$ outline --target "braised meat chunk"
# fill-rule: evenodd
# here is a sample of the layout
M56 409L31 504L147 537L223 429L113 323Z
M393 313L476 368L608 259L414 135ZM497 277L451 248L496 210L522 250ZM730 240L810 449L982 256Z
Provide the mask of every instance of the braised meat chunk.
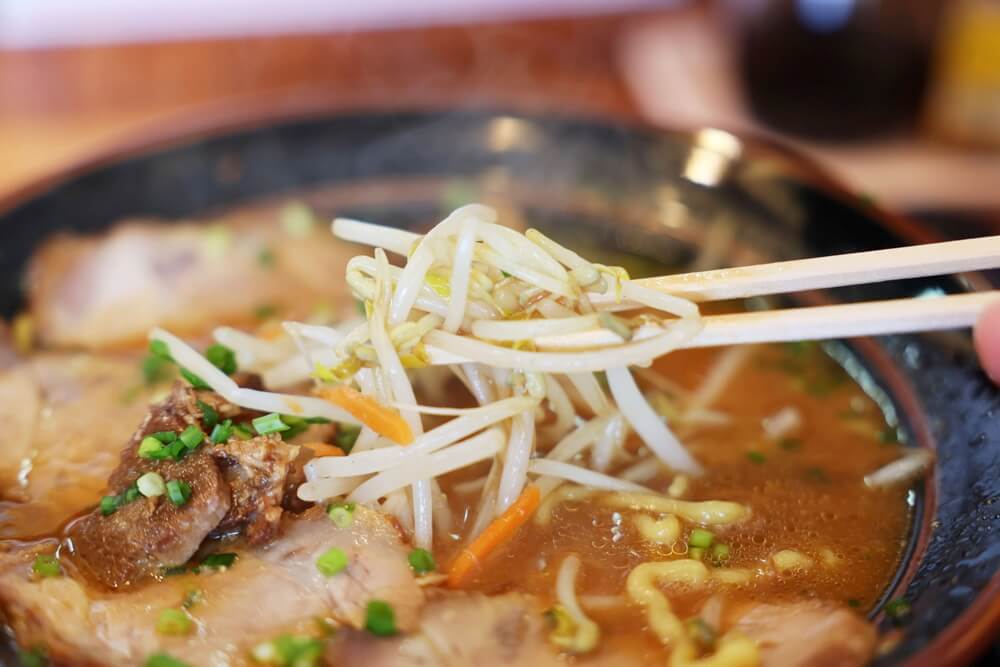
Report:
M163 569L186 563L209 535L244 531L251 542L262 543L274 538L283 510L281 504L290 468L298 455L299 447L283 443L275 434L241 440L234 436L224 443L208 444L206 419L237 418L242 412L211 392L199 391L178 381L168 398L153 407L121 454L121 462L109 477L108 493L96 509L69 527L68 536L85 570L104 585L116 589L159 574Z

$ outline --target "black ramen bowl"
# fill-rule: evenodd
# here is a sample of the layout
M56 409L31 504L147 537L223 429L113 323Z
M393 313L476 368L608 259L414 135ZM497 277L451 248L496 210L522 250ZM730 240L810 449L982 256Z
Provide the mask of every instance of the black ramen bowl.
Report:
M203 119L96 157L0 202L0 313L9 316L20 307L22 276L28 256L48 235L65 230L96 233L125 216L176 218L208 215L261 198L291 196L304 190L319 211L404 226L425 224L459 204L484 199L584 247L641 258L631 266L711 266L850 252L935 240L922 228L886 213L839 188L816 167L784 149L713 130L673 133L600 121L486 112L440 113L375 113L330 116L284 110L279 114L224 116L220 123ZM908 552L882 601L903 596L913 607L905 625L895 629L877 607L871 617L899 640L875 660L876 665L960 665L976 660L995 638L1000 617L1000 393L978 368L967 332L929 335L904 335L836 342L829 348L879 401L908 446L934 448L938 460L933 474L908 495L914 509ZM802 295L806 301L855 301L961 291L984 284L978 275L907 281Z

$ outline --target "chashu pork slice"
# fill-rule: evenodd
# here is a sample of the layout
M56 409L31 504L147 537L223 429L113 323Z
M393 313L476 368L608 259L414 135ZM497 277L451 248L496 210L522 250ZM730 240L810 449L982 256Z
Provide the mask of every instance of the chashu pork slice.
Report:
M99 501L109 475L118 463L122 444L128 440L147 412L147 403L163 386L146 387L143 383L139 358L130 355L43 353L21 361L0 372L0 420L5 426L3 446L0 450L0 538L22 538L53 534L69 518Z
M302 318L332 304L342 304L349 312L353 303L343 278L347 262L356 251L333 237L326 224L299 225L292 234L281 221L289 212L277 206L264 206L228 215L225 219L204 222L141 220L125 221L103 236L62 235L49 240L32 259L27 282L30 307L41 342L48 346L96 349L144 342L150 329L159 325L184 335L202 335L221 323L253 323L263 309L287 318ZM309 211L300 209L295 215L308 221Z
M37 580L31 574L31 564L38 551L51 553L54 544L44 543L0 553L0 602L16 638L21 646L45 646L54 664L142 665L150 654L163 651L192 665L249 665L252 647L287 633L318 636L319 621L327 620L353 628L363 628L368 601L387 601L395 611L398 626L403 632L415 628L424 597L407 562L408 551L395 525L378 512L358 506L351 526L338 529L319 508L282 519L282 537L267 545L237 549L235 561L226 569L170 576L130 590L109 592L76 575L72 557L63 557L65 576ZM186 636L166 636L156 633L157 619L164 608L181 608L183 600L194 601L187 610L194 625ZM343 572L326 578L317 569L315 559L334 546L345 551L349 564Z

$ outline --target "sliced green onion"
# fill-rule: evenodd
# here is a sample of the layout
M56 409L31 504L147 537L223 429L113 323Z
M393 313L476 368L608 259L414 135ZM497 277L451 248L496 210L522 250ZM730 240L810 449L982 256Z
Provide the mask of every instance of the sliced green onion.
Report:
M181 604L183 609L190 609L204 600L204 592L200 589L192 589L186 592Z
M156 626L156 630L159 634L167 636L181 636L189 634L193 628L193 623L189 615L182 609L167 608L162 610L158 618Z
M396 621L394 611L391 605L384 601L375 599L368 602L366 609L366 614L365 629L372 634L377 636L384 637L395 635L397 632Z
M691 531L688 542L690 546L704 549L711 546L715 537L712 532L702 529L695 528Z
M166 485L166 491L168 499L176 506L180 507L187 503L191 495L191 488L189 484L182 480L170 480Z
M143 359L141 367L144 381L147 386L152 386L167 379L168 371L171 364L171 360L162 356L151 354Z
M99 506L100 511L103 516L107 516L112 514L118 510L121 504L121 500L118 496L109 495L102 497Z
M190 425L180 434L179 439L188 450L193 450L199 446L203 441L205 437L204 432L194 424Z
M138 454L139 458L154 459L164 458L169 455L169 451L165 448L163 443L158 439L152 436L146 436L140 443L138 450Z
M138 478L136 482L137 489L144 497L155 497L162 496L166 491L166 486L163 478L158 472L148 472Z
M861 605L861 601L855 598L851 598L847 600L847 602L848 606L852 608L859 608Z
M252 423L254 428L258 434L263 435L271 433L287 431L290 427L282 421L281 416L276 413L271 413L254 419L253 418Z
M290 440L304 432L310 427L309 421L305 418L294 416L284 415L280 415L281 420L288 428L280 433L283 440Z
M257 254L257 261L260 266L266 268L272 268L276 262L276 257L272 250L266 247L262 247Z
M255 318L259 320L267 320L277 315L278 311L277 306L270 304L262 304L255 307L253 313Z
M353 521L353 516L355 509L355 503L351 502L334 502L327 509L327 514L331 521L339 528L344 529L350 526Z
M216 445L223 444L228 441L233 434L233 424L231 419L227 419L224 421L215 425L211 432L210 439L209 437L211 443Z
M416 574L421 575L436 570L436 563L434 557L428 550L421 548L415 548L408 554L408 561L410 566Z
M795 451L801 449L802 445L802 441L795 438L783 438L778 443L781 448L786 451Z
M237 369L237 365L235 352L230 348L217 342L205 349L205 357L216 367L227 375L233 374Z
M717 543L712 546L710 554L713 561L716 565L720 565L725 562L728 561L731 555L731 549L729 545L721 543Z
M151 340L148 348L150 354L173 362L172 356L170 355L169 346L164 341L158 340Z
M49 660L47 651L44 646L38 645L29 650L19 649L17 653L18 662L21 667L44 667L49 664Z
M188 664L165 653L157 653L148 657L144 667L190 667Z
M237 554L233 553L225 552L212 554L204 558L197 568L222 569L231 567L237 559Z
M351 452L361 432L361 427L358 425L344 424L338 423L336 432L334 436L334 443L347 454Z
M190 451L184 442L178 439L169 445L166 449L167 453L167 457L177 461L181 460Z
M245 424L238 423L234 423L233 426L234 431L237 437L242 440L248 440L254 437L253 431Z
M62 572L60 563L57 557L53 555L41 554L35 557L32 567L32 571L38 578L49 578L61 576Z
M689 557L695 560L701 561L704 557L705 549L700 547L690 547L688 553Z
M123 504L128 504L133 502L138 499L141 495L136 484L135 483L123 492L122 497Z
M812 481L827 484L830 480L828 474L822 468L816 467L812 467L805 470L806 477Z
M213 429L219 422L220 418L218 412L208 404L203 401L199 400L195 402L202 414L203 422L207 430Z
M251 658L257 663L282 667L314 667L320 663L324 648L322 640L310 637L298 635L282 635L274 640L259 644L252 649Z
M756 451L750 451L746 453L747 458L752 462L756 464L762 464L766 462L766 457L763 453Z
M347 568L349 561L347 554L340 548L333 547L322 554L316 561L317 570L324 576L329 577L338 574Z
M176 441L178 436L175 432L169 431L164 431L160 432L155 432L148 437L152 437L158 440L164 444L168 444L172 443Z
M196 389L210 389L210 385L204 381L201 377L197 375L185 368L181 367L179 368L180 374Z
M908 619L912 612L912 608L909 602L902 598L897 598L886 603L884 607L884 611L887 617L895 624L902 624Z

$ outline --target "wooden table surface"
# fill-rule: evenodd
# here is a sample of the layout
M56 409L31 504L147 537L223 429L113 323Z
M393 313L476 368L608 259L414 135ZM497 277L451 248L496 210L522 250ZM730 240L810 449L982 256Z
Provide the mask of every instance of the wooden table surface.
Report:
M731 40L719 33L704 12L697 10L633 14L329 35L285 36L72 48L42 51L0 51L0 199L52 173L123 144L135 145L200 125L205 129L263 106L331 110L485 106L638 119L671 128L708 122L741 131L764 132L738 104L736 83L726 78L725 55ZM1000 210L1000 156L903 136L858 146L796 144L854 188L897 208ZM691 100L701 100L700 116L690 114Z
M323 36L291 36L73 48L45 51L0 51L0 195L13 192L43 176L121 143L141 142L143 136L161 136L200 118L208 125L229 115L240 115L255 105L328 106L330 110L482 106L636 118L637 109L615 67L615 41L623 19L605 17L551 20Z

